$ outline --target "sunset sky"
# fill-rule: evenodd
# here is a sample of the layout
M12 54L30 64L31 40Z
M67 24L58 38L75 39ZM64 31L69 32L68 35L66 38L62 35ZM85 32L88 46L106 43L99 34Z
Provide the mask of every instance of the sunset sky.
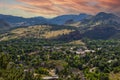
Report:
M48 17L52 17L60 15L69 14L75 14L84 13L91 14L95 14L99 12L108 12L113 13L119 15L120 15L120 0L0 0L0 14L14 15L17 16L28 17L41 16Z

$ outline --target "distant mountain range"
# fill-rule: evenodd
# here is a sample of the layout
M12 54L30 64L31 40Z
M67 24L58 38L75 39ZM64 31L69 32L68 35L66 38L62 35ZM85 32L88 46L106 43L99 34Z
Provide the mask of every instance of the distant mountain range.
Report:
M0 19L1 19L5 21L6 21L13 26L27 26L41 24L51 24L64 25L66 23L70 21L72 22L76 22L84 19L90 16L90 15L85 14L75 15L64 15L52 18L52 19L45 18L43 17L39 17L27 18L19 17L15 16L7 15L0 14Z
M38 26L42 25L46 26L50 25L52 28L53 26L55 27L50 29L51 31L55 31L55 35L57 32L62 34L62 31L63 31L63 35L65 30L64 31L62 29L66 28L70 30L67 30L68 33L69 31L69 34L59 36L58 40L59 39L62 40L68 39L66 40L71 40L70 38L72 38L72 40L76 39L86 38L95 39L110 39L112 38L117 39L115 38L120 39L120 17L115 15L111 13L99 12L101 13L99 13L95 15L82 14L76 15L64 15L60 16L50 19L49 19L42 17L26 18L19 17L8 15L0 15L0 30L2 31L9 30L9 29L14 27L15 30L19 25L19 29L21 27L27 28L25 30L28 28L25 26L31 26L38 25ZM31 34L35 34L30 32L31 33L27 33L27 35ZM45 30L46 31L45 29L43 32L43 34ZM71 28L72 26L72 30ZM60 27L62 28L59 28ZM70 29L69 28L70 26Z
M44 24L48 21L43 17L39 17L29 18L18 17L16 16L6 15L0 14L0 19L5 21L9 23L10 24L15 27L18 26L27 26L39 24Z
M75 15L64 15L56 17L50 20L49 22L53 24L62 25L76 22L80 21L91 16L91 15L86 14L82 13L83 14Z

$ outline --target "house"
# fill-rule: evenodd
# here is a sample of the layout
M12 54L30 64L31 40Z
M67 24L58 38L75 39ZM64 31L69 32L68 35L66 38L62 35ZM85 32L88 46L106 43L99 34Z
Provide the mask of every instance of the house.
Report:
M78 49L76 52L76 54L84 55L84 54L92 52L92 53L96 52L94 50L90 50L86 49L87 50Z
M85 54L85 51L81 50L83 49L78 49L76 52L76 54L82 54L80 55Z
M57 76L47 76L42 78L44 80L58 80L59 77Z

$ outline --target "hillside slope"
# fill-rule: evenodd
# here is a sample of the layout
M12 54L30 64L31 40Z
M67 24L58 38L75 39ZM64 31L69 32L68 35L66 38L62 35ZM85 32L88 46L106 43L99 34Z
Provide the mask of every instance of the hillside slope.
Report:
M7 22L3 20L0 20L0 33L2 33L10 29L11 28L12 28L10 24Z
M74 24L68 24L70 25L78 27L78 29L84 38L85 37L93 39L106 39L115 38L119 36L120 36L119 33L120 33L119 29L120 31L120 17L110 13L99 12L101 13L99 13L96 15L90 18L85 19L81 21L73 23Z
M76 28L75 27L65 26L50 25L38 25L34 26L22 27L15 28L4 34L2 34L0 35L0 39L1 41L6 40L14 39L27 38L34 38L49 39L55 39L60 36L70 34L70 33L75 31Z

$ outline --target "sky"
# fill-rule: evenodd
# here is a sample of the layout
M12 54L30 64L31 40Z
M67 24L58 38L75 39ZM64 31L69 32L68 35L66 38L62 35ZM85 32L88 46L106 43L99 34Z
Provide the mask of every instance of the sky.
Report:
M93 15L99 12L104 12L113 13L120 16L120 0L0 0L0 14L14 15L15 16L30 17L41 16L50 18L53 17L60 15L71 14L78 14L82 13L93 14Z

